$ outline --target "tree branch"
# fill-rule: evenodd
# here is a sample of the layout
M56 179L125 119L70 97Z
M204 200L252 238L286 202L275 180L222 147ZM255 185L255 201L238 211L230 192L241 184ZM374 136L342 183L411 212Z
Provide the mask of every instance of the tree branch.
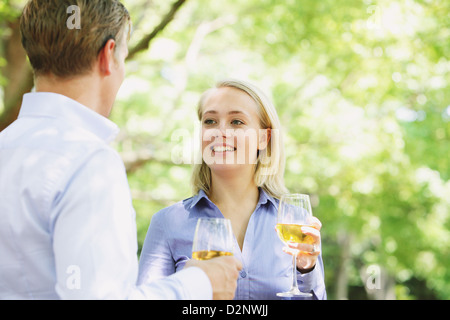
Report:
M186 68L191 68L194 64L200 51L201 46L206 36L211 33L227 25L234 24L237 20L235 16L231 15L226 15L228 16L223 16L216 19L212 21L204 22L200 24L196 31L193 39L187 51L185 59L186 64Z
M173 20L176 13L180 8L187 0L177 0L172 6L168 13L164 17L158 26L156 26L154 30L149 34L145 36L140 40L136 46L129 50L129 53L127 59L128 60L132 59L135 55L141 51L148 49L150 43L157 35L159 33Z
M170 166L177 165L168 159L164 159L155 156L152 152L144 148L137 151L133 151L121 152L121 157L124 163L126 170L128 174L132 173L136 171L147 164L148 162L153 161L161 164L165 164ZM179 166L185 164L176 164Z

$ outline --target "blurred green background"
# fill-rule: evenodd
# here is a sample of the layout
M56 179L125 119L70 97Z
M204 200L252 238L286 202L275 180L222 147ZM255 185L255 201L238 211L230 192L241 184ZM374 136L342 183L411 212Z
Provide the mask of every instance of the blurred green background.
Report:
M313 213L323 222L322 243L328 299L450 299L450 18L450 2L446 0L350 0L342 1L320 0L207 0L167 1L125 0L135 26L129 49L140 47L127 63L127 77L119 93L111 117L122 129L114 145L120 152L127 167L137 218L139 248L143 243L152 215L163 207L191 196L189 155L198 127L195 111L200 94L222 77L236 77L249 80L263 89L274 101L284 130L287 159L285 179L289 190L310 194L313 202ZM29 68L18 41L17 21L25 0L3 0L0 4L0 130L15 119L22 94L32 87ZM147 34L149 49L137 45Z

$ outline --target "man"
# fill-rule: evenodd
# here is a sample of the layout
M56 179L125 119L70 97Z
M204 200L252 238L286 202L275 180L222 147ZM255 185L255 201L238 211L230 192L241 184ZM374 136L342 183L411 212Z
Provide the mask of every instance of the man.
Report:
M136 287L137 271L137 249L135 217L124 167L119 155L108 144L118 132L117 126L108 119L117 92L124 78L124 68L130 29L130 17L124 6L116 0L30 0L25 7L21 19L22 42L35 73L35 93L25 94L18 119L0 134L0 299L210 299L228 299L233 298L241 263L232 257L219 258L208 261L190 261L184 270L170 277ZM80 28L68 28L68 8L74 5L80 10Z

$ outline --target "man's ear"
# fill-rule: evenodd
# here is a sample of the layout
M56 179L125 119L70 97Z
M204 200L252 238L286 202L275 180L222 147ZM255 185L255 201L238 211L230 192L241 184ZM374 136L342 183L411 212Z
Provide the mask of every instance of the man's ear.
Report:
M110 39L100 51L98 57L99 69L102 75L107 76L109 76L112 72L115 62L115 55L114 57L115 51L116 43L114 39Z
M271 129L269 128L266 129L261 129L260 128L259 133L258 150L262 150L266 149L271 137Z

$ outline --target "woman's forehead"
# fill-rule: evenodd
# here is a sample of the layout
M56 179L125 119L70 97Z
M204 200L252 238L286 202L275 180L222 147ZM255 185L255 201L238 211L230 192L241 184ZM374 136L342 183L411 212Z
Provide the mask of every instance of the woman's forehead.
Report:
M214 114L222 113L231 114L236 114L240 113L247 114L248 116L252 115L257 114L258 105L249 94L239 89L230 87L221 87L211 91L206 98L204 102L202 115L204 115L209 113Z

